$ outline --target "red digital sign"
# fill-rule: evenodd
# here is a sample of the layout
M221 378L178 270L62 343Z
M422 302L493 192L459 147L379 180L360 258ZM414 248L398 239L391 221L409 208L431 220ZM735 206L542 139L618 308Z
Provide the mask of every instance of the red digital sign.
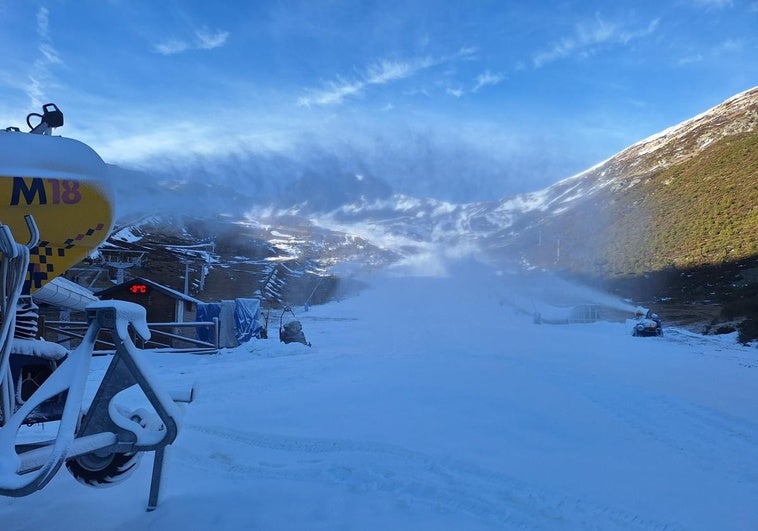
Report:
M148 286L144 284L133 284L129 287L129 291L134 294L147 294L148 292Z

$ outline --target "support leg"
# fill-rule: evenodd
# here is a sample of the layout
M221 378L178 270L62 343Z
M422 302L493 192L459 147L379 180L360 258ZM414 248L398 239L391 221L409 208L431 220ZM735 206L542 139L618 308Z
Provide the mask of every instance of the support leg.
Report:
M160 492L166 448L165 446L164 446L157 449L154 454L154 459L149 498L147 507L147 511L150 512L156 509L159 502Z

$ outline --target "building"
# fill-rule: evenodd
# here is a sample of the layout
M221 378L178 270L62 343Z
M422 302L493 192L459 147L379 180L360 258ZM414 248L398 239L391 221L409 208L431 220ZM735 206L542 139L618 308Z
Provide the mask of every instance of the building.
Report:
M121 300L136 303L146 308L148 323L163 322L182 322L194 320L197 304L202 302L195 298L142 277L137 277L107 289L96 292L95 295L102 300Z
M96 292L95 295L102 300L117 300L126 301L138 304L146 308L148 326L157 323L176 323L193 322L196 316L197 306L201 301L171 288L141 277L137 277L112 287ZM175 326L170 328L164 333L154 333L151 342L145 346L151 348L188 346L176 336L195 338L195 327L187 327ZM157 327L150 326L153 331Z

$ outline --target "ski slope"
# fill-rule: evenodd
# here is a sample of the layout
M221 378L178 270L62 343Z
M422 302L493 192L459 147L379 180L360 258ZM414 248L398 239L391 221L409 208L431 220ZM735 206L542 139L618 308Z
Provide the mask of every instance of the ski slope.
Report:
M0 528L9 530L258 529L328 530L661 529L758 529L758 349L736 345L733 336L715 340L668 329L665 338L632 338L620 322L583 325L538 325L506 303L511 289L483 269L444 278L384 277L369 280L371 287L356 297L298 313L312 347L260 339L214 356L151 354L151 360L168 387L196 382L198 398L186 408L183 428L169 453L163 500L155 512L145 512L152 457L147 457L127 481L109 489L87 489L62 470L44 490L24 498L0 498ZM92 385L102 376L104 359L95 359Z

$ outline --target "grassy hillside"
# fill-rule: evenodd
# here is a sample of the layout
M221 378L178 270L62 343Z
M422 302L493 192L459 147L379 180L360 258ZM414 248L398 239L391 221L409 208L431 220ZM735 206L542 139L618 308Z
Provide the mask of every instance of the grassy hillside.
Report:
M758 131L727 136L711 143L696 155L672 165L658 167L648 159L636 163L636 172L618 171L619 177L606 189L573 208L544 217L522 233L516 247L509 250L522 253L529 263L581 277L638 300L656 300L659 312L667 313L660 303L661 296L669 300L669 318L685 322L694 311L694 321L715 326L720 322L739 323L740 340L747 341L758 338L758 303L755 296L758 291ZM704 305L697 310L693 303Z
M739 261L758 254L758 133L744 133L722 139L705 148L701 155L648 176L616 196L611 208L604 250L599 249L610 273L636 274L673 268L682 269Z
M619 179L614 185L574 208L545 217L521 233L516 247L530 262L539 266L599 277L616 277L677 270L681 271L738 262L758 255L758 131L728 136L712 143L695 156L674 165Z

